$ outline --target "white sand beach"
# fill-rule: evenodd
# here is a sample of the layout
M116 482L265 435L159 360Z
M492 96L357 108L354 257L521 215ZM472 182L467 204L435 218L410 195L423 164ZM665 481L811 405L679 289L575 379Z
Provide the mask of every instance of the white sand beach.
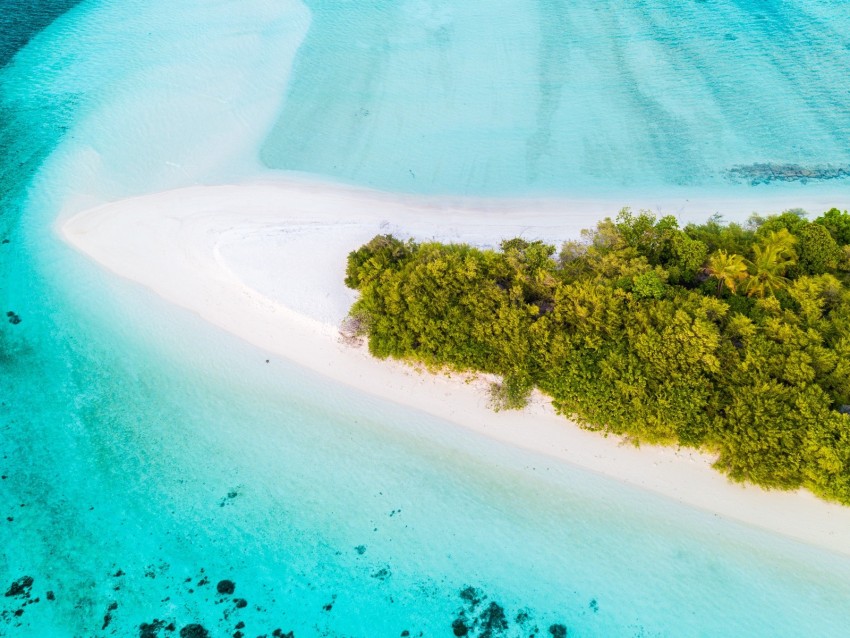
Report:
M850 554L850 508L825 503L806 492L775 492L733 484L711 468L711 457L688 450L645 446L638 449L615 438L588 432L557 415L540 395L522 412L493 412L488 406L487 381L430 375L395 362L374 360L364 348L343 344L337 330L356 294L342 284L347 253L379 233L489 245L517 235L559 243L620 208L600 202L433 200L385 194L316 182L271 180L240 185L193 187L120 201L61 218L57 228L67 242L114 273L150 288L156 294L255 345L357 389L421 410L498 440L556 458L666 496L680 502L837 552ZM676 213L687 219L703 220L712 210L695 201L645 205L663 214ZM749 202L724 202L719 211L748 210ZM783 210L779 202L759 202L763 213ZM810 202L812 213L836 204L827 202Z

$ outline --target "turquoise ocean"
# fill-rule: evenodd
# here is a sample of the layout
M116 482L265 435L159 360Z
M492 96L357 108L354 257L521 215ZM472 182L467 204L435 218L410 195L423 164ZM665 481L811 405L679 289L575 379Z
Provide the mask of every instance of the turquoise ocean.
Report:
M98 0L0 1L0 465L0 636L281 636L525 636L845 636L850 625L850 559L697 511L582 470L493 442L418 412L349 390L249 346L103 270L63 244L54 229L59 218L104 201L191 184L231 182L284 170L387 190L431 194L629 198L639 193L694 193L719 197L800 196L844 193L850 153L850 5L822 0L745 0L712 2L549 0L482 1ZM233 593L216 591L223 579L236 583Z

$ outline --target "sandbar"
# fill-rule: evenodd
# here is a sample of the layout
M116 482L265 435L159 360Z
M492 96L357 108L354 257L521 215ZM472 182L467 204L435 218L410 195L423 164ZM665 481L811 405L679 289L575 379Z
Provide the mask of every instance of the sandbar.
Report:
M347 253L381 232L419 240L462 241L481 246L496 246L501 239L517 236L559 243L620 208L612 202L537 200L476 200L404 196L304 179L269 178L242 184L192 187L113 202L58 219L57 230L68 243L115 274L141 284L168 301L261 348L356 389L420 410L500 441L596 472L706 511L835 552L850 555L850 508L824 502L806 491L783 492L736 484L711 468L712 456L688 449L645 445L638 448L616 437L590 432L556 414L544 396L536 394L526 410L495 412L489 408L488 379L430 374L395 361L380 361L340 338L339 326L356 294L342 284ZM703 220L713 211L705 203L672 201L660 213L678 210L684 219ZM725 212L758 210L751 202L725 202ZM782 211L777 202L765 201L760 212ZM811 210L842 204L814 201Z

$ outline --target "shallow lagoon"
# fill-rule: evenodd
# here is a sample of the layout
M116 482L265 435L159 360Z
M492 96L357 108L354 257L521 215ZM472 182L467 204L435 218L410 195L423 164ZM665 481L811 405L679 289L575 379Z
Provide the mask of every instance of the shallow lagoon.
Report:
M339 120L317 111L309 125L289 115L298 103L302 68L317 42L321 20L340 16L311 5L313 19L299 3L256 2L228 3L103 2L83 4L44 33L0 73L4 118L4 222L2 310L14 309L24 321L7 329L13 356L0 362L0 426L1 586L27 574L34 579L31 594L2 598L0 634L28 636L138 635L141 624L161 619L160 636L196 621L216 635L231 635L242 621L248 636L293 630L297 636L451 635L453 621L501 626L498 608L505 610L506 635L547 635L551 625L563 622L571 636L840 635L850 609L850 561L681 507L590 474L486 441L431 418L346 390L251 348L95 267L60 243L50 228L56 216L111 198L191 183L233 180L259 173L256 151L280 143L280 120L309 133ZM338 174L304 161L291 168L407 190L391 156L354 145L338 148L319 148L348 162ZM547 4L467 15L468 29L484 15L511 40L531 33L537 10ZM389 29L427 65L431 39L404 40L404 31L382 14L390 4L347 5L350 19ZM452 172L422 160L430 191L483 192L501 171L459 185ZM421 30L446 22L439 3L402 3ZM417 126L407 121L372 133L376 143L385 144ZM219 596L214 587L224 577L237 582L234 596ZM519 181L506 184L511 193L537 188L540 182ZM491 106L480 104L466 115L480 123ZM473 144L464 160L473 165L482 148ZM31 149L41 149L27 165L15 160ZM512 119L520 123L522 107L516 94ZM289 60L295 59L295 76L287 83ZM397 101L378 104L390 115ZM456 47L474 45L455 35ZM382 42L374 33L364 43Z
M765 195L766 187L752 191L748 182L766 177L758 170L730 180L730 168L765 163L795 164L807 167L850 166L850 117L846 79L850 74L850 8L843 2L758 0L708 2L560 0L474 1L458 3L441 0L377 1L350 3L309 0L313 24L299 52L284 108L262 151L270 166L312 172L387 190L482 195L536 193L581 196L658 194L674 189L752 196Z

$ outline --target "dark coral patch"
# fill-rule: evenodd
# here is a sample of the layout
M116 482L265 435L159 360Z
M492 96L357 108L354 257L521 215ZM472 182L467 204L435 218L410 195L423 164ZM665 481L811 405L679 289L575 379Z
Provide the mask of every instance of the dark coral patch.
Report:
M734 181L745 181L752 185L765 184L772 182L798 182L805 183L809 181L825 181L850 177L850 166L812 166L806 167L795 164L761 163L756 163L751 165L735 166L727 171L727 175Z
M501 636L508 628L508 623L506 615L503 608L495 602L491 602L482 612L478 618L478 622L481 628L480 635L483 638L488 638L492 636Z
M236 498L240 494L235 490L230 490L227 495L219 500L219 507L223 507L229 502Z
M459 638L469 635L469 628L464 618L458 617L452 623L452 627L453 635Z
M159 630L165 626L165 621L155 619L150 623L141 623L139 627L139 638L157 638Z
M202 625L195 623L184 626L180 631L180 638L209 638L209 633Z
M549 627L549 632L553 638L567 638L567 629L565 625L561 624L554 624Z
M108 627L112 620L112 616L111 612L117 610L118 606L118 602L112 602L108 607L107 611L104 616L103 621L102 630L104 630Z
M388 567L384 567L379 570L371 575L371 577L379 580L384 581L388 579L391 575L391 571Z
M34 581L33 577L27 576L22 576L22 577L13 582L9 588L5 593L5 597L24 597L28 598Z
M235 591L235 584L233 581L224 579L218 582L216 588L218 593L224 595L232 595Z
M480 591L473 587L469 586L460 591L460 597L473 609L479 605L485 597Z

